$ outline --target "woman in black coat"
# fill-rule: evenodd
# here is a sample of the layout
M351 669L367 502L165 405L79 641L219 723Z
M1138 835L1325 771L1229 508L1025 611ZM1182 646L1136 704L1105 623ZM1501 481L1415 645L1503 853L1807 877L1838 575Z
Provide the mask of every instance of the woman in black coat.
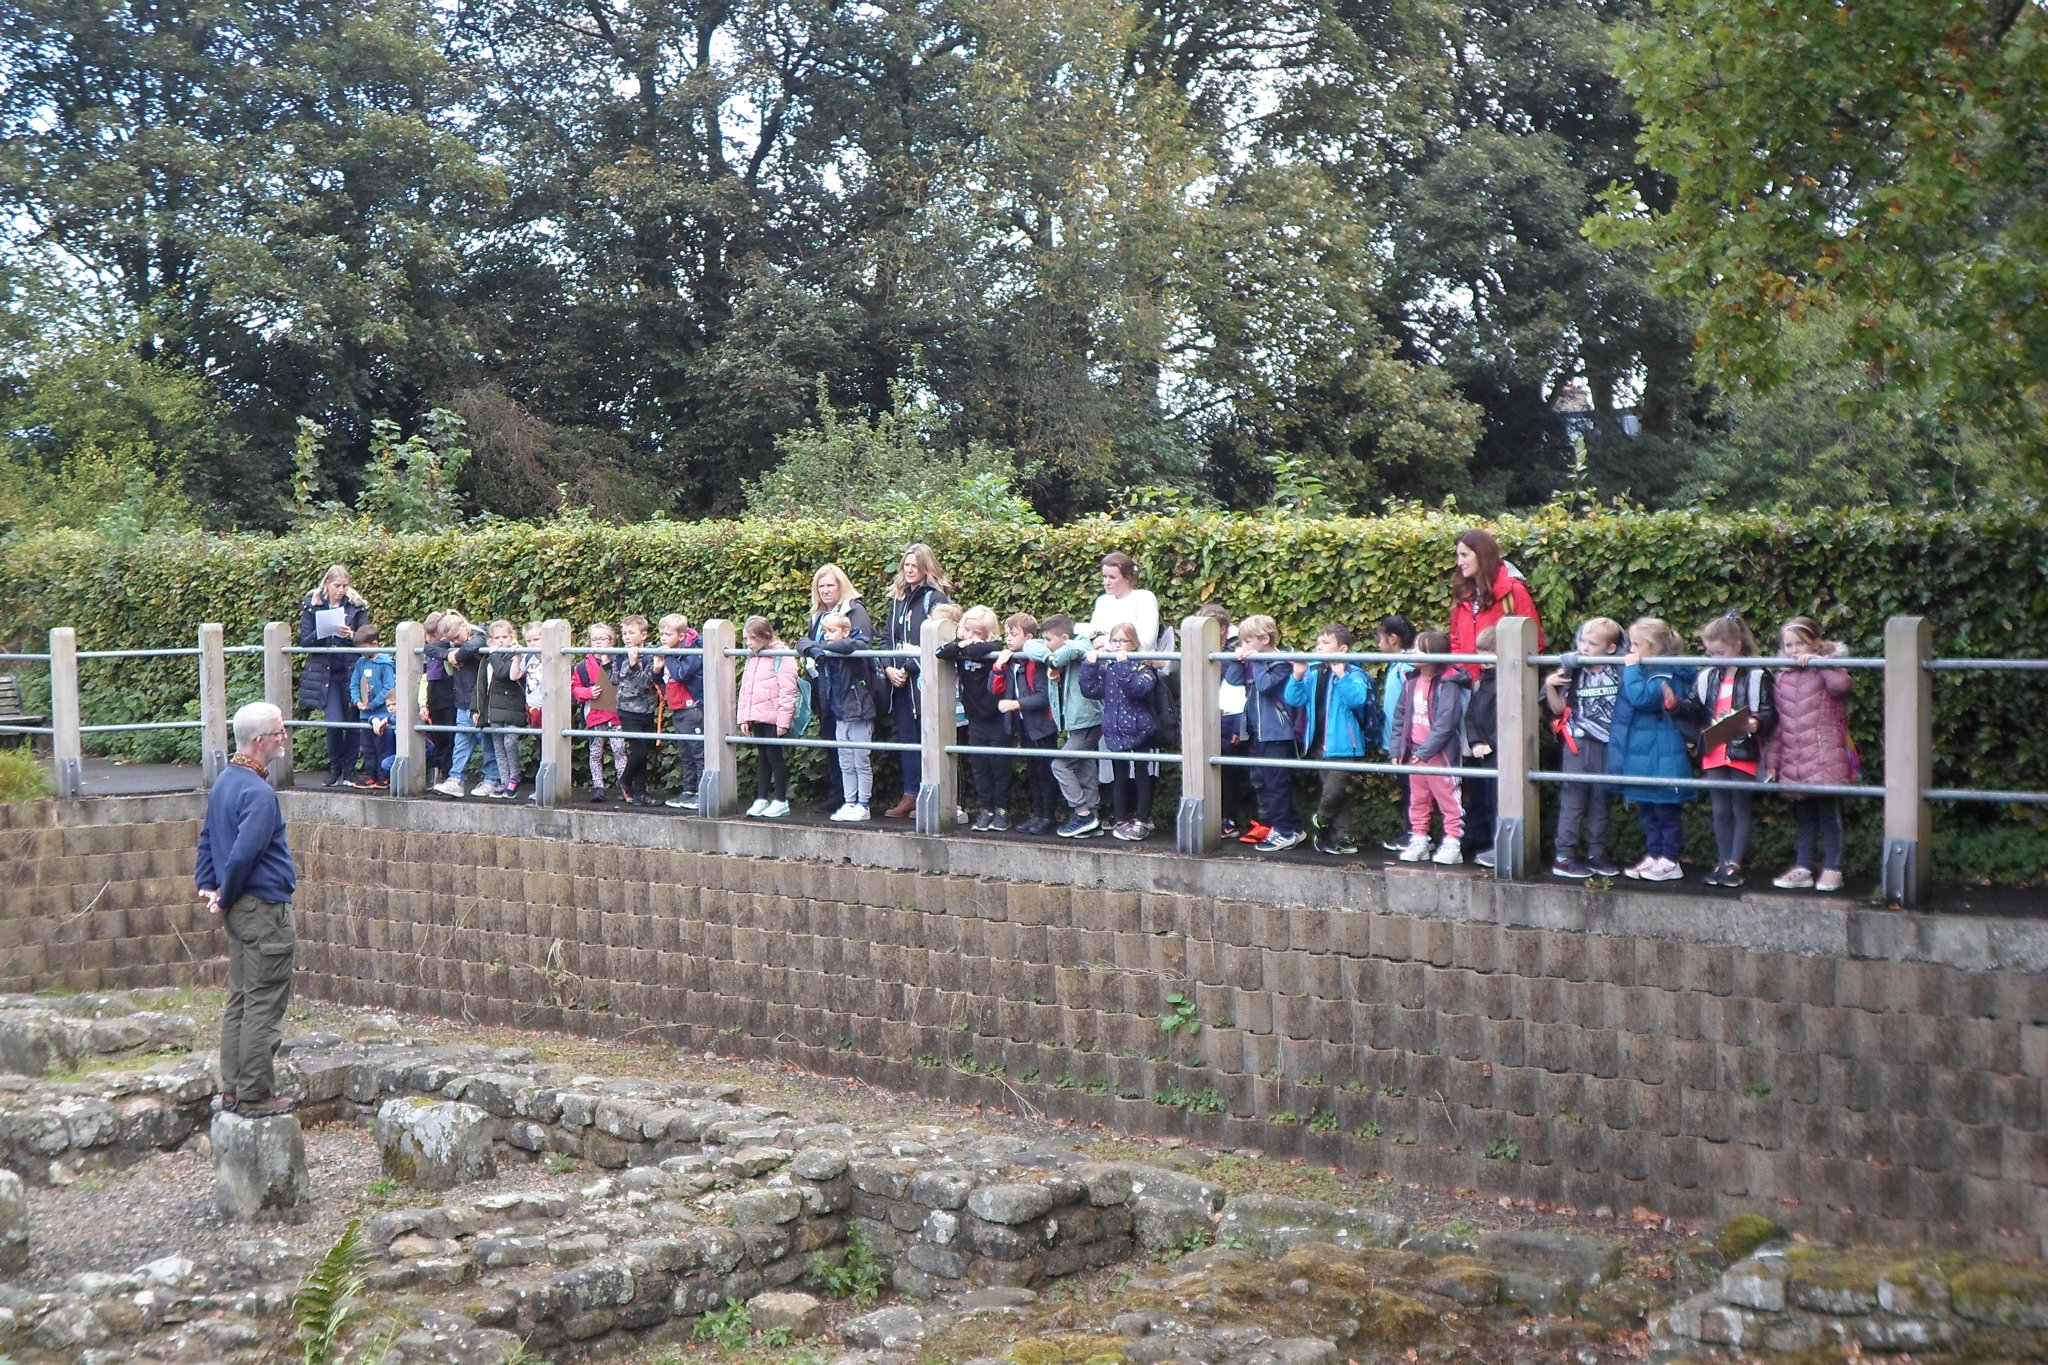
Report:
M336 564L325 573L321 585L303 602L298 643L304 647L352 647L354 631L370 620L366 601L352 589L347 568ZM347 687L357 655L349 653L307 655L299 692L299 705L306 710L321 713L328 722L360 720ZM356 766L361 747L361 731L353 728L326 729L329 774L326 786L340 785ZM323 637L318 634L317 611L341 609L343 632Z

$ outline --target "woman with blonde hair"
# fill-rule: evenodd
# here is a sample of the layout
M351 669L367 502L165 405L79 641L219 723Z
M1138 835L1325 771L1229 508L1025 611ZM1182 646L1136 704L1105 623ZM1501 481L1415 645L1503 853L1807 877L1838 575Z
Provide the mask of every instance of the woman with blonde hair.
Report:
M355 632L370 621L366 600L352 588L348 568L337 564L327 570L319 587L307 595L302 605L298 644L303 648L352 648ZM299 692L299 705L307 711L320 713L329 723L355 722L361 718L349 694L349 682L357 657L356 653L307 655ZM325 785L331 787L350 780L361 750L361 730L337 727L331 723L326 733L329 774Z
M839 564L827 562L816 570L812 579L810 616L805 630L795 647L805 658L805 667L815 684L822 678L818 657L824 653L842 654L874 648L873 622L857 588ZM830 740L840 738L840 718L834 711L830 687L816 686L813 713L818 717L820 738ZM825 769L826 797L817 807L820 813L839 811L851 799L843 789L838 764L828 764ZM823 624L827 617L837 614L847 617L848 632L827 644Z
M950 601L951 585L929 545L919 542L906 547L891 586L889 603L879 646L886 649L919 649L923 624L934 606ZM918 666L914 658L906 658L882 670L887 686L887 705L897 742L916 743L920 735L917 695ZM903 793L897 803L882 813L889 818L902 818L914 814L922 773L919 755L910 751L900 755Z

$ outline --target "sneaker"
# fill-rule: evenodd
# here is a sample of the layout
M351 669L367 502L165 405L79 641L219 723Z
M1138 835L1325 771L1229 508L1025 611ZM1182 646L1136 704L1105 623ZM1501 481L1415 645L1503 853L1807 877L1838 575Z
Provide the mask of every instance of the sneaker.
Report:
M1653 865L1642 873L1642 880L1662 882L1680 881L1684 879L1684 873L1681 864L1674 860L1660 858L1653 860Z
M527 796L527 802L537 804L540 800L540 794L537 789Z
M1357 854L1359 846L1355 841L1345 837L1331 833L1319 837L1313 842L1313 846L1318 852L1331 856L1345 856Z
M1048 817L1035 815L1016 826L1017 832L1033 836L1040 836L1051 832L1053 828L1053 821Z
M883 812L884 818L903 818L914 814L916 805L916 797L912 794L906 794Z
M1732 889L1739 888L1744 885L1745 878L1741 864L1730 863L1725 865L1721 875L1720 885L1725 888Z
M956 805L955 814L955 825L964 827L969 825L970 817L965 807Z
M1398 854L1407 849L1412 841L1413 836L1403 836L1384 841L1382 846L1387 851Z
M1399 861L1411 863L1423 862L1430 857L1431 845L1429 837L1424 834L1412 834L1400 847L1397 856Z
M481 780L470 789L469 795L473 797L487 797L493 794L498 784L487 780Z
M604 804L608 799L606 788L602 786L597 786L592 789L589 796L589 801L594 804Z
M635 807L648 808L659 806L660 802L657 798L643 794L631 797L628 803Z
M1824 869L1814 881L1813 889L1820 892L1832 892L1839 891L1843 884L1843 878L1840 870L1830 869Z
M1815 885L1813 873L1803 866L1795 866L1773 879L1772 885L1780 889L1801 889L1810 888Z
M813 808L814 813L827 815L836 818L837 812L844 809L850 803L838 798L827 798L817 802Z
M518 794L518 785L501 785L494 789L491 795L498 799L515 799ZM653 804L652 801L636 801L636 804Z
M830 813L829 819L834 822L846 822L856 818L852 813L856 808L850 801L841 804Z
M1132 842L1141 841L1145 836L1143 823L1135 820L1126 820L1115 825L1111 832L1114 838Z
M1490 848L1477 853L1474 858L1475 864L1481 868L1492 869L1496 867L1497 863L1495 850Z
M992 829L993 814L986 810L979 810L974 816L971 827L974 832L988 832Z
M769 802L761 813L761 818L770 819L778 819L787 817L791 812L792 807L787 800L776 800Z
M1243 832L1241 826L1233 819L1226 819L1221 822L1220 837L1225 840L1234 840Z
M1093 812L1077 812L1067 821L1058 827L1056 832L1059 837L1072 838L1084 837L1099 832L1101 828L1099 820Z
M996 832L1006 831L1010 829L1010 823L1006 811L998 810L992 813L989 829Z
M322 785L330 788L343 785L343 778L340 773L330 772L326 779Z
M387 790L389 785L387 781L379 778L366 778L358 785L367 790Z
M456 779L450 778L432 787L431 791L453 798L461 798L464 794L464 789Z
M701 809L701 798L699 793L691 792L678 799L682 809L694 811Z
M1293 848L1303 842L1307 836L1301 831L1285 833L1275 830L1255 846L1257 851L1269 853L1283 851Z
M771 803L769 798L757 798L744 813L746 818L758 818L763 816Z
M868 822L871 818L869 806L861 804L852 804L847 808L852 812L846 817L848 822Z
M1449 866L1458 865L1463 862L1462 842L1458 837L1446 837L1440 843L1432 860L1437 865Z
M1589 854L1584 863L1591 875L1611 878L1621 874L1621 869L1604 854Z
M1723 863L1717 863L1711 871L1703 876L1701 880L1703 885L1717 887L1722 885L1722 877L1727 865Z
M1255 844L1262 842L1272 834L1272 827L1253 821L1244 833L1238 837L1240 842Z
M1141 820L1135 822L1137 829L1137 836L1140 841L1150 838L1156 830L1153 822Z
M667 808L676 809L694 809L696 805L696 794L692 792L684 792L669 799L664 803Z
M1623 871L1622 875L1631 879L1644 879L1648 871L1658 860L1651 856L1646 855L1643 859Z
M1572 879L1585 879L1594 875L1588 864L1570 856L1560 856L1554 860L1551 870L1553 876Z

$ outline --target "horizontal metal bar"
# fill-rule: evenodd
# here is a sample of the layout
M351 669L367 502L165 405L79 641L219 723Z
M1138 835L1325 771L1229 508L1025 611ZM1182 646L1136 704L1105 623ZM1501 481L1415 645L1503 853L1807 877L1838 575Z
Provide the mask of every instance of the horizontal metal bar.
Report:
M1360 760L1314 760L1227 756L1216 756L1209 760L1213 766L1229 767L1294 769L1315 771L1332 770L1367 774L1449 776L1456 777L1497 778L1498 770L1490 768L1477 769L1420 764L1401 764L1372 762Z
M1926 670L1935 672L2003 671L2048 672L2048 659L1999 659L1954 658L1928 660L1922 665Z
M1179 753L1146 751L1069 750L967 745L946 745L945 753L972 756L979 755L1026 759L1040 761L1064 758L1123 762L1170 763L1179 764L1185 760Z
M808 738L774 737L743 735L727 735L726 743L784 747L800 747L830 749L860 749L888 752L919 752L922 745L911 743L872 741L862 742Z
M1608 786L1617 788L1640 787L1671 787L1692 790L1726 790L1748 792L1753 794L1808 795L1863 798L1884 796L1882 785L1797 784L1761 781L1742 782L1723 779L1671 778L1582 773L1567 773L1544 770L1530 773L1532 782Z
M1799 661L1788 656L1740 656L1728 657L1673 655L1653 656L1657 662L1697 667L1717 667L1790 669L1802 666ZM1882 670L1886 664L1882 658L1814 656L1810 667L1852 670ZM1580 666L1594 663L1622 663L1625 655L1624 651L1608 655L1578 654ZM1562 654L1529 655L1528 662L1533 666L1560 666L1566 657Z
M158 649L130 649L78 651L75 657L81 659L138 658L196 656L201 652L197 647L167 648Z
M260 654L266 651L266 646L259 644L253 645L228 645L223 647L223 652L229 654Z
M1470 664L1491 665L1497 663L1497 654L1440 654L1361 652L1322 654L1312 652L1267 650L1251 652L1242 662L1346 662L1360 664L1396 663ZM1218 651L1207 656L1210 660L1225 662L1239 661L1236 652Z
M79 733L102 733L136 731L199 728L203 722L196 720L182 720L178 721L83 725L78 727Z
M1923 799L1932 801L2008 803L2013 804L2048 805L2048 792L1988 791L1977 791L1966 789L1929 788L1922 791Z
M0 653L0 661L35 661L48 662L52 656L46 653Z
M8 724L0 724L0 733L11 734L54 734L54 728L47 726L31 726Z

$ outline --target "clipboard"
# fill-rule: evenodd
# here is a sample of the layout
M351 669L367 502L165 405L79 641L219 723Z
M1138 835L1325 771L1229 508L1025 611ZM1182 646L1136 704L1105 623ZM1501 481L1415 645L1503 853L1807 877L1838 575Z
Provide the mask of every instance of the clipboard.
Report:
M1739 707L1720 719L1705 727L1701 732L1697 748L1698 754L1705 755L1733 740L1749 733L1748 726L1753 714L1748 707Z
M346 613L344 608L317 608L314 614L316 638L329 639L346 633Z

